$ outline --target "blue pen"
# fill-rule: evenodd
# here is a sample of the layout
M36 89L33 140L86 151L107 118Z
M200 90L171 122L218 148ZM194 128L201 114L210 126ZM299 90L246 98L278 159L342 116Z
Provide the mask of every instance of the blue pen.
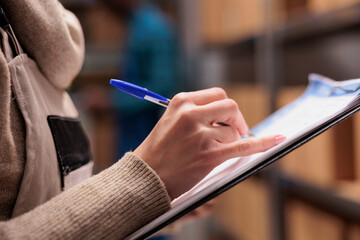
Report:
M170 100L160 95L150 91L145 88L143 88L134 84L129 83L124 81L114 79L110 79L110 84L114 86L120 90L131 95L136 97L140 99L144 99L167 108L168 104L169 106Z
M110 84L122 91L126 93L136 97L140 99L144 99L167 108L168 104L169 106L170 100L169 99L150 91L145 88L120 80L114 79L110 79ZM249 131L247 135L246 136L242 136L243 140L245 138L254 137L254 135ZM223 126L230 126L227 124L222 122L218 122L217 124Z

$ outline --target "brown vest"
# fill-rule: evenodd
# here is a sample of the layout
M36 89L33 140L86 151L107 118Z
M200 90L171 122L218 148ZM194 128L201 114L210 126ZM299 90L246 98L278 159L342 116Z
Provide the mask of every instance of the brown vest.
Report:
M69 96L63 89L56 88L40 71L35 61L28 57L23 51L10 27L6 29L0 29L3 42L3 51L8 63L11 77L12 89L19 107L26 126L26 137L25 141L26 155L24 172L18 195L13 212L12 218L29 211L70 187L91 176L92 172L92 163L90 160L89 147L88 142L78 119L78 113ZM14 45L9 45L11 41Z

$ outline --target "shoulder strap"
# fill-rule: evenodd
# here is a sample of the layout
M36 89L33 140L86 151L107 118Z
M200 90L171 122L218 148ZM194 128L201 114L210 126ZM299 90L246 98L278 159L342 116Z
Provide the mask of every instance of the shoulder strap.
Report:
M0 27L8 34L11 46L15 55L19 55L23 52L21 47L10 24L9 20L7 18L5 13L3 9L0 4Z
M8 20L2 7L1 6L0 4L0 27L4 29L8 28L9 26L10 25Z

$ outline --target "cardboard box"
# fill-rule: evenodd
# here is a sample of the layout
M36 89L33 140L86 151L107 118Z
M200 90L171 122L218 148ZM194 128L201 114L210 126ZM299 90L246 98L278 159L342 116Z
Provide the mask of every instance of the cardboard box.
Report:
M221 12L220 8L221 6L220 4L221 2L217 0L202 0L201 3L201 17L202 33L203 41L210 44L213 43L217 43L221 42Z
M227 93L228 97L234 100L238 103L239 108L243 115L247 123L250 128L254 126L258 123L265 119L270 113L270 109L269 102L270 96L269 92L265 87L258 85L232 85L230 86L225 86L224 88Z
M360 147L359 149L360 143L360 113L356 113L353 117L354 123L354 128L353 132L354 140L355 160L355 181L359 187L360 185Z
M116 125L115 116L108 114L104 114L100 112L93 116L93 134L91 137L91 145L93 150L94 158L94 171L97 172L101 171L109 167L118 160L116 157L116 131L113 130L117 128Z
M259 179L249 178L235 187L220 196L217 200L214 216L216 220L223 228L231 233L236 239L259 240L270 240L270 220L267 190L264 185Z
M336 191L339 195L343 197L359 203L360 205L360 148L358 147L360 144L360 114L356 112L356 114L351 117L351 118L353 122L353 139L354 161L353 169L354 173L354 177L353 179L345 180L339 180L337 181L335 186Z
M332 240L336 240L343 239L343 222L337 218L301 202L295 201L291 201L286 207L286 220L285 218L286 226L286 239L297 240L317 240L321 239Z
M307 14L308 8L308 4L309 0L282 0L282 11L284 14L286 19L295 19L301 17L302 17Z
M309 0L309 6L308 4L309 11L316 13L322 13L329 12L348 7L350 7L355 4L360 2L359 0Z
M216 44L231 43L250 36L256 35L263 30L264 23L264 4L262 0L243 1L241 0L202 0L201 4L202 34L204 42L210 44Z
M125 39L125 25L116 14L103 4L100 1L91 5L84 14L81 22L83 27L86 40L87 44L101 46L105 47L108 46L118 46L120 43L120 41Z

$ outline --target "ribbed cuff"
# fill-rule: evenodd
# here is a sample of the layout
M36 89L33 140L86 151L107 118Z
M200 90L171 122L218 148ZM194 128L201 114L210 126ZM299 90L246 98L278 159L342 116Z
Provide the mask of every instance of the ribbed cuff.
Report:
M6 231L8 236L20 239L121 239L133 232L171 208L170 203L170 199L162 182L152 169L143 161L132 153L128 153L110 168L61 194L45 204L26 214L12 220L2 226Z

